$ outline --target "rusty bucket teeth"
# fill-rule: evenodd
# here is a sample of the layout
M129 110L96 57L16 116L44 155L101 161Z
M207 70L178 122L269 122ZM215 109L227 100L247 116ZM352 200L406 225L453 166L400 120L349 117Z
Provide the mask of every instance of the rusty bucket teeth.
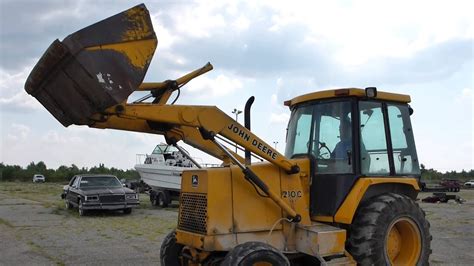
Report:
M126 100L131 93L136 90L143 80L157 45L157 41L148 11L145 6L141 4L76 32L66 37L63 41L55 40L49 47L32 70L25 84L25 90L39 101L60 123L67 127L72 124L83 125L93 124L92 115L102 112L109 107L113 106Z

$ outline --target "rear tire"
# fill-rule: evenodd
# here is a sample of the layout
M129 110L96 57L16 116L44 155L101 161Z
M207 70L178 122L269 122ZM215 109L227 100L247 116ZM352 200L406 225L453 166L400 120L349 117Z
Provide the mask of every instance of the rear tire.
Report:
M164 192L159 192L158 195L157 194L159 204L157 205L164 208L168 206L168 204L166 196Z
M176 238L176 231L174 230L168 234L163 240L160 250L160 259L161 265L168 266L179 266L180 264L180 258L182 250L184 246L185 245L178 244Z
M278 266L289 266L290 264L288 258L278 250L271 246L267 244L260 242L248 242L238 245L230 251L229 251L221 265L250 266L257 264L269 265Z
M346 247L349 252L360 265L429 265L428 259L431 252L430 245L432 238L429 231L430 223L426 220L424 211L410 198L406 196L392 193L388 193L379 196L369 201L358 210L350 229L349 238L346 243Z
M161 191L158 191L155 196L154 199L155 200L154 205L157 206L164 208L168 207L168 206L171 201L169 192L165 190Z

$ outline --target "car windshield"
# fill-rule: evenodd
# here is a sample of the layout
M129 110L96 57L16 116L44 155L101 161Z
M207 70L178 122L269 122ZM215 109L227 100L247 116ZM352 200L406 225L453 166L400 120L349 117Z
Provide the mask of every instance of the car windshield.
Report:
M118 179L116 177L112 176L95 176L91 177L82 177L81 181L80 182L80 186L81 188L92 187L122 187L122 185Z

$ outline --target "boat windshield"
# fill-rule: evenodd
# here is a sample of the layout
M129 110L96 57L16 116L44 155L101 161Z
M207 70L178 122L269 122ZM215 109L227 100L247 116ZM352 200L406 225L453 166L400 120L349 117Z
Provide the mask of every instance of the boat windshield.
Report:
M176 147L164 144L160 144L158 145L157 145L152 153L153 154L169 154L173 152L179 151Z

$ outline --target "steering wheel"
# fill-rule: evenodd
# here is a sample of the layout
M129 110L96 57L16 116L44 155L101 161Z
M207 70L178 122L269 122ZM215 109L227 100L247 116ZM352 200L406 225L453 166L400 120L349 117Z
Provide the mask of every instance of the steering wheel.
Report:
M318 159L330 159L331 155L331 151L330 150L326 145L324 142L319 142L318 155Z

